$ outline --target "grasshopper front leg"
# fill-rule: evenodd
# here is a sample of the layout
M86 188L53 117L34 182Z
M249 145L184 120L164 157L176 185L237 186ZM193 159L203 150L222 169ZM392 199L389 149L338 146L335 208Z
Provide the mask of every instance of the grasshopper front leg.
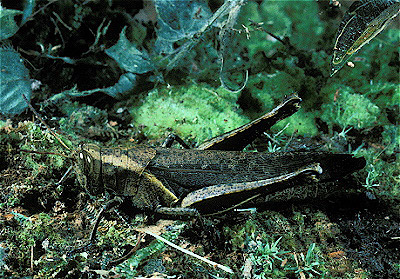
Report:
M175 140L176 141L182 146L182 147L186 149L190 149L189 145L186 144L182 138L181 138L176 134L169 134L165 140L164 141L161 147L166 148L170 148Z
M79 247L74 249L73 251L69 252L69 254L73 254L84 250L88 248L88 247L96 242L96 236L98 227L105 213L112 208L120 205L123 201L123 199L119 197L115 197L109 201L103 206L99 212L96 217L96 219L90 234L89 242Z
M121 197L116 196L105 204L101 209L98 214L96 218L95 224L94 224L90 235L89 244L91 244L95 243L97 230L101 220L106 212L114 207L117 207L122 204L123 200Z

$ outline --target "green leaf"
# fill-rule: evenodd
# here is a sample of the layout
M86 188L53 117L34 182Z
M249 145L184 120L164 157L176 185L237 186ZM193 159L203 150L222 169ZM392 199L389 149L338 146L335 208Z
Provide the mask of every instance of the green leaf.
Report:
M398 15L400 11L400 2L393 0L360 0L354 2L349 8L344 17L339 27L335 41L333 57L331 63L331 76L341 69L348 59L355 53L376 36L386 27L388 23Z
M121 68L129 72L138 74L142 74L154 70L154 65L150 58L148 54L145 50L140 51L135 45L127 39L125 34L126 30L126 27L124 27L120 34L120 37L117 43L113 46L105 50L106 54L113 58L118 64Z
M157 31L157 39L155 44L156 52L169 54L174 51L173 44L183 39L189 39L191 38L208 23L208 19L211 17L212 13L205 0L189 1L163 0L155 0L156 8L158 15L158 22L159 28Z
M22 14L22 12L18 10L4 9L1 8L1 5L0 7L0 41L8 38L12 36L17 32L19 28L14 19L16 15Z
M136 85L136 75L132 73L126 73L122 75L121 75L118 81L115 85L99 90L102 91L114 98L118 99L122 96L127 92L133 89Z
M6 115L14 115L20 113L28 106L23 97L23 93L29 100L31 96L31 84L28 71L24 64L22 59L16 51L8 47L2 47L0 50L0 69L1 67L0 76L0 113Z
M94 93L99 92L103 92L114 98L119 99L126 93L133 89L136 85L136 75L132 73L128 72L120 76L118 82L112 86L104 88L97 88L89 90L79 91L77 90L76 86L70 89L64 91L60 93L54 95L46 101L48 103L56 103L61 102L69 98L72 98L88 96Z

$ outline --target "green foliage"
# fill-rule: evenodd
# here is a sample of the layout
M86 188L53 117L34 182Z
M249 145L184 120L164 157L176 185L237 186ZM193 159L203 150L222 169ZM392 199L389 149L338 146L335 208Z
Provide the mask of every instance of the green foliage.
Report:
M372 102L366 96L358 94L353 94L351 89L347 88L340 92L340 97L338 97L337 101L329 104L324 104L321 108L323 112L321 116L321 119L328 123L336 124L343 128L346 128L350 126L359 129L371 127L376 125L380 112L379 107Z
M378 145L374 147L370 145L366 149L365 145L370 143L368 139L355 151L358 155L363 156L368 160L363 184L368 190L379 196L391 198L399 198L399 159L397 154L399 150L398 116L398 106L400 99L399 77L398 52L398 30L390 29L382 33L379 37L363 47L362 51L354 58L354 68L345 67L334 76L321 91L321 95L325 100L321 108L322 114L321 119L337 133L340 129L343 136L352 129L357 129L362 133L374 137L373 144Z
M118 42L113 46L104 51L117 62L121 68L129 72L139 74L145 73L154 70L154 65L150 58L148 54L145 50L139 50L136 45L130 42L126 37L126 26L121 32Z
M313 268L315 268L320 266L321 264L318 259L318 257L316 253L314 253L314 250L316 246L315 243L311 243L309 247L306 255L305 257L303 253L300 253L300 258L301 260L297 267L288 267L287 270L295 270L295 273L301 273L306 274L310 277L311 277L316 274L321 275L318 271Z
M373 148L365 149L361 149L357 154L364 156L367 161L367 165L365 169L366 175L363 185L368 191L371 191L379 196L385 197L391 199L400 199L400 161L398 153L399 147L399 143L393 144L388 144L386 149L382 150L378 153ZM394 162L388 162L382 159L384 153L388 156L394 156Z
M256 223L252 220L251 219L246 221L244 225L240 226L237 231L233 230L229 227L225 227L225 231L224 233L231 236L232 237L231 241L233 249L241 249L243 246L243 244L248 242L249 241L249 237L254 236L256 233L258 228Z
M386 147L386 151L385 149L386 154L390 154L390 155L398 151L400 147L400 129L398 125L386 125L384 126L384 130L382 133L382 137L383 137L382 142Z
M41 213L36 216L29 218L26 217L18 219L20 220L18 228L12 231L8 230L6 232L7 236L8 248L10 249L9 254L18 258L21 262L30 259L31 250L40 245L49 251L48 257L52 253L56 253L66 244L66 240L62 230L57 230L56 222L50 215L43 213ZM43 261L39 260L35 263L35 267L40 266L49 265L49 262L45 260ZM51 266L53 266L54 262Z
M143 130L148 138L155 139L165 138L168 131L173 132L188 140L200 143L205 140L242 125L250 120L240 114L240 110L235 103L236 95L222 88L215 89L204 85L191 85L189 86L172 86L153 90L144 98L141 106L134 107L131 111L135 125L144 125Z
M31 83L29 77L29 73L23 62L22 58L16 51L9 47L2 46L0 49L0 63L1 67L0 78L0 113L4 115L13 115L21 113L27 106L27 104L22 95L24 94L28 100L30 100L31 94Z
M114 247L128 245L135 246L137 241L137 232L134 231L130 225L123 223L122 224L115 221L102 220L100 226L100 230L103 228L107 228L106 232L102 234L98 234L98 238L97 245L101 246L105 246Z
M279 122L274 126L272 130L275 131L282 129L287 126L287 128L283 131L288 135L292 135L296 133L300 135L311 136L316 136L318 133L318 129L316 125L315 120L317 112L310 112L303 110L305 109L300 109L295 116L290 117Z
M80 140L82 136L86 137L87 139L98 140L111 139L118 137L118 133L116 129L109 125L108 116L106 111L100 109L93 106L88 106L82 105L77 102L66 102L62 105L62 109L65 114L67 114L67 117L60 119L59 123L62 130L70 135L76 140Z
M157 31L157 39L155 43L155 48L157 53L164 53L169 54L174 51L173 44L185 39L190 39L206 25L212 13L205 0L193 1L156 0L155 5L158 15L158 20L159 28Z
M18 179L11 186L7 180L0 181L0 184L4 183L4 194L1 198L8 207L20 206L21 202L28 192L33 193L42 192L49 185L54 185L61 177L63 173L70 165L63 156L57 155L41 154L22 152L18 150L22 150L44 152L65 153L65 148L56 140L52 134L31 122L20 122L17 128L12 126L10 121L0 123L4 126L0 130L0 139L1 145L0 151L3 168L9 168L17 162L23 173L18 175ZM60 193L52 192L51 195L57 196ZM14 157L19 158L24 158L21 160L10 159ZM63 140L68 143L65 139Z
M199 78L210 77L214 79L220 63L213 63L218 57L215 42L211 41L215 39L215 34L223 27L213 24L218 21L223 21L233 7L239 6L239 0L227 1L213 15L205 0L189 1L166 1L154 1L157 18L156 40L145 40L147 31L141 23L134 21L122 29L117 43L104 51L115 60L121 69L128 72L120 76L118 83L109 87L78 91L75 87L56 95L53 99L64 99L68 97L75 97L86 96L101 91L115 98L119 99L138 85L136 81L140 74L148 73L148 82L163 82L169 71L176 70L191 74ZM71 24L76 29L80 28L85 17L89 14L91 9L86 5L74 4L75 15ZM95 43L89 47L91 52L99 42L99 38L106 35L110 23L103 28L102 22L97 30ZM67 63L75 64L76 60L65 57L47 55L45 56L54 59L60 59ZM216 25L219 29L215 32L208 32L214 29ZM210 64L216 64L210 69ZM199 38L208 38L203 40Z
M248 26L248 19L258 23L263 23L263 28L281 38L288 37L295 46L303 49L312 49L317 47L318 40L324 29L324 22L320 21L318 15L318 9L314 2L306 1L277 1L264 0L260 5L250 0L243 8L240 22ZM257 32L252 32L249 40L244 40L243 43L248 49L250 57L254 57L259 52L264 52L269 56L277 51L275 50L282 47L282 43L261 31Z
M277 71L272 74L259 73L250 77L247 88L253 98L257 99L261 104L261 111L265 113L273 109L275 105L285 98L285 96L292 94L299 91L301 87L300 81L284 71ZM291 135L296 131L299 134L313 136L317 134L318 130L315 123L315 112L305 111L304 109L300 109L295 115L279 122L274 126L273 130L276 131L285 128L284 134ZM261 113L256 113L249 113L253 118L257 117Z
M321 275L326 269L323 261L316 255L319 253L316 244L311 242L313 234L305 223L303 219L311 217L318 220L322 217L317 214L310 214L304 215L304 213L294 212L292 218L295 222L290 222L281 215L273 212L266 212L259 214L253 214L246 222L235 227L225 228L225 234L231 236L232 248L243 251L247 258L247 265L251 266L250 270L246 270L246 263L241 269L243 273L250 273L245 277L256 278L285 278L290 277L292 273L306 275L310 277L317 275ZM301 239L303 242L312 243L307 246L299 245L296 239ZM320 227L317 232L322 236L324 232ZM281 230L285 231L283 236L278 233L276 233ZM307 251L307 253L299 252L293 253L292 251ZM321 223L321 221L316 221L316 224Z
M23 16L21 21L21 25L25 23L29 18L31 16L34 9L35 8L36 0L26 0L24 1L24 5Z
M78 266L82 260L79 255L73 256L70 260L65 257L60 257L60 252L64 250L71 240L66 232L65 228L61 228L62 223L58 220L46 213L41 213L31 217L20 218L19 226L14 231L7 231L8 241L13 239L13 242L8 242L9 255L12 255L21 262L20 269L33 263L33 269L38 270L37 275L40 277L46 278L53 274L60 272L71 270L71 265ZM38 252L40 248L46 251L46 256L36 259L30 263L26 262L31 258L31 251ZM78 267L83 269L83 266ZM17 213L14 213L17 217Z
M281 71L277 71L272 74L259 73L256 75L250 76L247 86L248 89L251 93L252 97L260 101L262 106L261 109L264 112L271 110L275 106L276 102L283 99L285 95L291 94L297 91L298 87L293 77L286 73Z
M19 28L14 18L17 14L18 15L22 14L22 12L17 10L5 9L3 9L0 4L0 41L1 41L8 38L12 36L17 32Z
M290 251L284 251L279 249L278 244L282 237L280 237L274 242L269 243L268 241L262 240L256 240L255 247L250 255L251 261L258 267L263 267L262 273L267 273L273 271L275 265L280 265L283 260L280 256L289 252ZM275 263L277 260L277 264ZM260 276L261 278L264 276Z
M27 145L23 144L20 149L36 151L45 151L65 153L66 151L50 132L41 128L33 123L27 123L27 135L34 143L36 140L36 146L32 144ZM45 166L50 169L60 169L65 166L66 162L64 157L58 155L40 154L27 154L25 163L26 167L32 169L36 176L40 170ZM66 142L69 143L67 139L61 139ZM59 149L56 150L57 145Z
M6 256L7 256L6 249L1 246L0 247L0 275L2 275L1 269L2 270L4 270L6 268L6 264L4 260L5 260Z
M57 236L52 235L53 225L53 219L48 215L44 213L40 213L37 219L32 221L28 220L22 223L23 228L17 236L17 240L21 242L22 246L23 247L28 250L28 248L35 244L36 241L42 241L46 238L50 238L51 241L54 241Z
M140 249L131 257L127 260L120 264L115 267L116 272L121 275L129 278L133 276L137 276L138 272L137 269L139 265L150 258L155 256L163 251L167 247L162 241L154 240L144 248ZM178 237L185 225L186 224L180 224L175 226L170 230L162 235L162 237L170 241L172 241Z

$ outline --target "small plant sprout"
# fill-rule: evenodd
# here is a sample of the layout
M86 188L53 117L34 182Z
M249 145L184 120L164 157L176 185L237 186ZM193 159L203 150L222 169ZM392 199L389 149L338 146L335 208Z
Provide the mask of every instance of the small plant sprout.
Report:
M351 127L347 129L346 128L345 126L340 133L339 132L338 136L344 139L346 139L346 134L351 130L352 130L353 127Z
M284 128L283 127L280 131L273 135L272 136L265 132L264 133L270 140L268 143L268 152L273 153L278 151L282 148L278 146L278 145L285 141L284 137L281 136L281 135L285 129L286 129L289 127L290 123L287 123Z
M278 244L282 237L281 237L271 244L267 241L264 245L263 241L257 241L257 247L255 248L255 252L251 254L251 259L254 264L259 266L263 266L264 272L272 271L275 260L281 262L284 260L280 257L280 255L288 253L290 251L280 251Z
M297 267L289 267L285 269L290 270L294 270L296 274L299 274L300 278L306 278L306 274L308 274L310 278L313 277L313 273L316 274L321 275L321 273L315 270L314 267L318 267L321 263L319 262L318 257L314 252L315 247L316 247L315 243L312 243L309 247L309 248L305 257L303 253L300 253L300 262L299 260L296 255L297 254L294 254L294 258L296 262Z
M375 169L374 165L370 164L367 168L368 174L365 181L365 184L362 185L368 190L372 190L374 186L375 187L379 187L381 185L378 183L374 183L377 179L379 176L379 174Z
M273 153L278 151L282 148L278 146L274 143L273 145L271 141L269 141L268 144L268 152Z

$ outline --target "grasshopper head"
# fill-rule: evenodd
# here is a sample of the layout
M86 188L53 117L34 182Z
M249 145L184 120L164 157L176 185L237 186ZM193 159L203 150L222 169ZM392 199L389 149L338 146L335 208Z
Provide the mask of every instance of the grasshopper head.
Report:
M97 145L91 144L82 144L77 150L75 155L76 161L76 165L75 170L77 174L78 179L81 185L86 189L89 194L94 195L98 195L104 192L104 188L101 173L101 155L100 149Z

